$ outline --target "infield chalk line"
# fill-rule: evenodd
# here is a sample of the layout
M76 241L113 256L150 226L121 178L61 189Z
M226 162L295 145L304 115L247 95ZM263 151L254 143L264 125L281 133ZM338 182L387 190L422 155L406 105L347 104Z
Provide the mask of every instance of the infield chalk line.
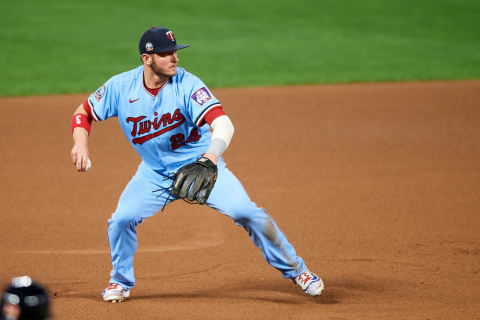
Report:
M154 253L178 251L182 251L195 250L222 245L224 242L223 235L219 233L213 234L211 233L207 234L205 233L198 236L200 239L192 239L187 241L183 241L182 243L164 246L146 247L137 249L136 253ZM81 249L59 250L51 249L53 250L12 250L12 252L34 254L57 254L94 255L109 254L109 248L103 249Z

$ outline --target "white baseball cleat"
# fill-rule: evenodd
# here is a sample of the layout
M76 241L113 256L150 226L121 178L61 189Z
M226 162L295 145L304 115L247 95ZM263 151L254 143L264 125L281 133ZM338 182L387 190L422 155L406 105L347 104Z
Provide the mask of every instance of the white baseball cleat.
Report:
M115 303L117 302L121 302L129 297L130 293L130 290L124 288L120 285L115 283L110 283L106 289L102 292L102 294L104 301Z
M291 280L301 287L304 292L308 295L313 296L317 296L321 294L324 289L324 284L321 278L307 269L306 271L295 278Z

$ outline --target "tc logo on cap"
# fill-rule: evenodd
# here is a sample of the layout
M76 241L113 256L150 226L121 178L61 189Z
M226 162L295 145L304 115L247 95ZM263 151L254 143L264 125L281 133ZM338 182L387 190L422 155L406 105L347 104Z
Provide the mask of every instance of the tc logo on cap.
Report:
M166 32L166 34L167 38L171 40L171 41L175 41L174 35L172 31L170 31Z

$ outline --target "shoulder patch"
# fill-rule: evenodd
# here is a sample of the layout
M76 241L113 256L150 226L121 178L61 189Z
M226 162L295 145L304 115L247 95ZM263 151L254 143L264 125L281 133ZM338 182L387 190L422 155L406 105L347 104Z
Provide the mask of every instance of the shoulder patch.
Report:
M194 92L191 98L199 104L202 105L206 102L212 98L212 97L206 88L207 87L203 87Z
M94 94L97 101L98 102L104 97L106 90L106 89L105 85L101 86L95 93L96 94Z

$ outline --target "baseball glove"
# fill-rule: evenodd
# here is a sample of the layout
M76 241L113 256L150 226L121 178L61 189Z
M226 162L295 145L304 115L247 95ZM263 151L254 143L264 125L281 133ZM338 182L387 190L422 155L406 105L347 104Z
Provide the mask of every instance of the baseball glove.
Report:
M217 176L217 166L209 159L205 157L201 157L196 161L180 168L175 175L175 180L172 186L171 194L177 198L181 198L190 202L197 202L200 204L204 204L207 200L215 184Z

